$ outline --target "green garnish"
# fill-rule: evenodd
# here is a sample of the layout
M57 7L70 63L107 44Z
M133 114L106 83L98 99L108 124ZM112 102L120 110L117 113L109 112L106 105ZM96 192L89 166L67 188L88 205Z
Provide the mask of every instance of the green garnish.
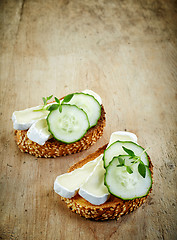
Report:
M128 153L128 156L129 154L131 158L132 156L132 159L135 155L133 151L129 149L125 148L127 147L122 146L123 150Z
M48 111L51 111L55 110L59 108L60 113L62 111L61 106L60 100L56 97L55 98L55 102L57 102L49 106Z
M62 105L59 105L59 111L61 114L62 110Z
M144 164L145 163L140 162L138 166L138 171L143 178L145 178L146 174L146 168Z
M130 174L133 173L132 168L131 170L130 166L126 166L125 163L125 159L121 158L123 157L118 156L117 158L119 162L120 163L116 166L119 167L125 166L126 167L126 171Z
M119 159L120 166L124 166L125 164L125 159L121 158L123 157L118 156L118 161Z
M56 110L58 108L58 104L52 104L52 106L51 104L47 110L50 111Z
M54 96L52 95L50 96L45 98L45 97L42 98L44 105L43 104L42 108L34 110L33 111L35 112L40 111L49 110L46 108L47 102L48 101Z
M63 102L67 103L68 102L71 100L74 94L68 94L68 95L64 97Z
M130 168L136 163L139 162L138 169L139 174L144 178L145 178L146 174L146 169L145 165L141 160L141 156L136 156L134 152L131 150L123 146L122 145L123 150L129 155L126 156L129 156L129 159L133 159L134 160L130 162L133 163L129 166L127 166L125 164L125 159L121 158L123 157L118 156L117 158L119 162L119 165L118 163L117 167L121 167L124 166L126 167L126 171L130 174L134 173L132 172L134 171ZM140 154L142 155L146 150L146 149Z
M60 100L56 97L55 96L55 101L58 103L60 103Z
M43 104L42 108L35 110L32 111L41 111L45 110L52 111L58 109L59 109L60 114L62 111L62 104L66 103L70 101L74 94L67 94L69 95L65 96L61 104L60 101L56 96L55 98L55 102L57 102L51 105L47 106L47 101L51 99L54 96L52 95L50 96L45 98L45 97L42 98L44 105Z
M129 174L132 174L133 173L132 169L128 166L126 166L126 169Z

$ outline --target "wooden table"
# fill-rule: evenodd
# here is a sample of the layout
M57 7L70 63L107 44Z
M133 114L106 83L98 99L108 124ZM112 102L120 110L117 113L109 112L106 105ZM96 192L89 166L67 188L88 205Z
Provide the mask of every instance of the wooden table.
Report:
M118 0L102 1L86 0L82 1L56 0L47 0L43 1L35 0L0 0L1 14L1 33L0 37L1 53L1 76L1 146L0 209L0 239L28 239L32 240L87 239L117 239L121 240L164 239L174 240L176 236L176 158L177 130L176 126L177 110L177 56L176 25L177 21L175 1L139 1L122 1ZM68 210L57 194L53 190L53 184L56 176L65 172L71 165L94 151L108 141L112 131L125 130L136 133L140 144L145 147L149 147L148 151L154 164L154 183L152 193L145 204L133 213L123 217L118 221L96 222L84 219ZM58 97L80 90L91 89L101 95L107 114L107 125L102 138L90 149L81 153L55 159L40 159L20 152L15 143L14 138L11 117L13 111L22 109L42 103L41 98L53 94Z

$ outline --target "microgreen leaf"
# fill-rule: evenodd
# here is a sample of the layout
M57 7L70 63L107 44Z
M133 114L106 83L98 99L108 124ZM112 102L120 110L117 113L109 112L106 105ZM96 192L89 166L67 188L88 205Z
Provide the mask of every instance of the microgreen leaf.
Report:
M124 166L125 162L125 158L124 160L123 158L118 156L118 159L121 166Z
M42 97L42 99L45 107L47 105L47 101L45 97Z
M53 96L54 95L52 95L48 97L47 96L46 101L50 100Z
M60 103L60 100L56 97L55 96L55 101L58 103Z
M146 168L144 164L145 163L140 162L138 166L138 171L143 178L145 178L146 174Z
M126 166L126 169L129 174L132 174L133 173L132 169L128 166Z
M50 107L48 109L48 111L52 111L57 109L59 106L58 104L54 104L50 105Z
M64 97L63 102L67 103L68 102L71 100L74 94L68 94L68 95Z
M133 151L123 146L122 145L123 150L131 156L134 157L135 155Z
M60 103L59 107L59 111L61 114L62 110L62 105Z

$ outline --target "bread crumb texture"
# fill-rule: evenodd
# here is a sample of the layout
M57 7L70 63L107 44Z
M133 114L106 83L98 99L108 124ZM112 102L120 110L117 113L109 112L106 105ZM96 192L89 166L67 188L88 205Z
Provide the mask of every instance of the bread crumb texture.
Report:
M97 125L89 129L82 139L76 142L69 144L67 144L60 142L53 138L48 140L44 145L39 145L39 144L32 141L27 137L27 130L15 130L15 139L19 148L22 152L26 152L37 157L41 157L48 158L52 157L55 158L60 156L64 156L69 154L73 154L87 149L97 141L103 134L103 130L106 124L105 111L103 106L102 105L100 118L98 121Z
M70 199L65 198L61 197L62 200L66 203L68 208L72 210L71 211L76 213L83 217L88 218L86 219L101 220L105 220L114 219L118 220L122 215L125 215L135 210L143 204L152 190L152 187L147 196L140 198L139 198L132 200L123 200L112 195L110 195L110 197L107 202L98 206L97 205L93 205L83 198L77 194L77 195ZM68 172L70 172L76 169L81 167L88 162L91 161L97 157L102 153L103 153L106 148L107 145L104 145L103 147L99 149L94 153L90 155L84 159L71 166ZM151 173L152 178L153 176L153 166L151 161L149 157L150 166L149 164L149 166Z

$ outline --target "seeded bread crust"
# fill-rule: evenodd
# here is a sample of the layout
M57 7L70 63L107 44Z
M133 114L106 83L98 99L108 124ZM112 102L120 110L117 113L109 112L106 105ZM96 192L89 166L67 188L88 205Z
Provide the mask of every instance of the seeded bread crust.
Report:
M70 199L61 197L62 200L66 202L67 206L71 211L76 213L83 217L88 218L86 219L101 220L115 219L117 220L123 215L127 214L133 211L139 207L144 203L147 198L149 194L145 197L139 198L132 200L123 200L112 195L110 195L110 197L107 202L101 205L97 206L98 205L93 205L83 198L77 194L77 195ZM103 153L106 148L107 144L106 144L95 152L84 159L71 166L68 172L70 172L85 165L86 163L93 160L101 154ZM149 166L151 173L152 178L153 176L153 166L151 161L149 157L150 166L149 164ZM151 189L149 193L151 192L152 188Z
M101 115L99 121L98 119L97 125L89 129L82 139L76 142L70 144L66 144L59 141L53 138L48 140L44 145L40 145L30 140L27 136L27 130L16 130L15 133L15 140L19 148L22 152L26 152L37 157L44 157L46 158L64 156L66 155L75 153L80 152L87 149L97 141L103 134L103 130L106 124L105 111L103 106L102 104L101 111Z

